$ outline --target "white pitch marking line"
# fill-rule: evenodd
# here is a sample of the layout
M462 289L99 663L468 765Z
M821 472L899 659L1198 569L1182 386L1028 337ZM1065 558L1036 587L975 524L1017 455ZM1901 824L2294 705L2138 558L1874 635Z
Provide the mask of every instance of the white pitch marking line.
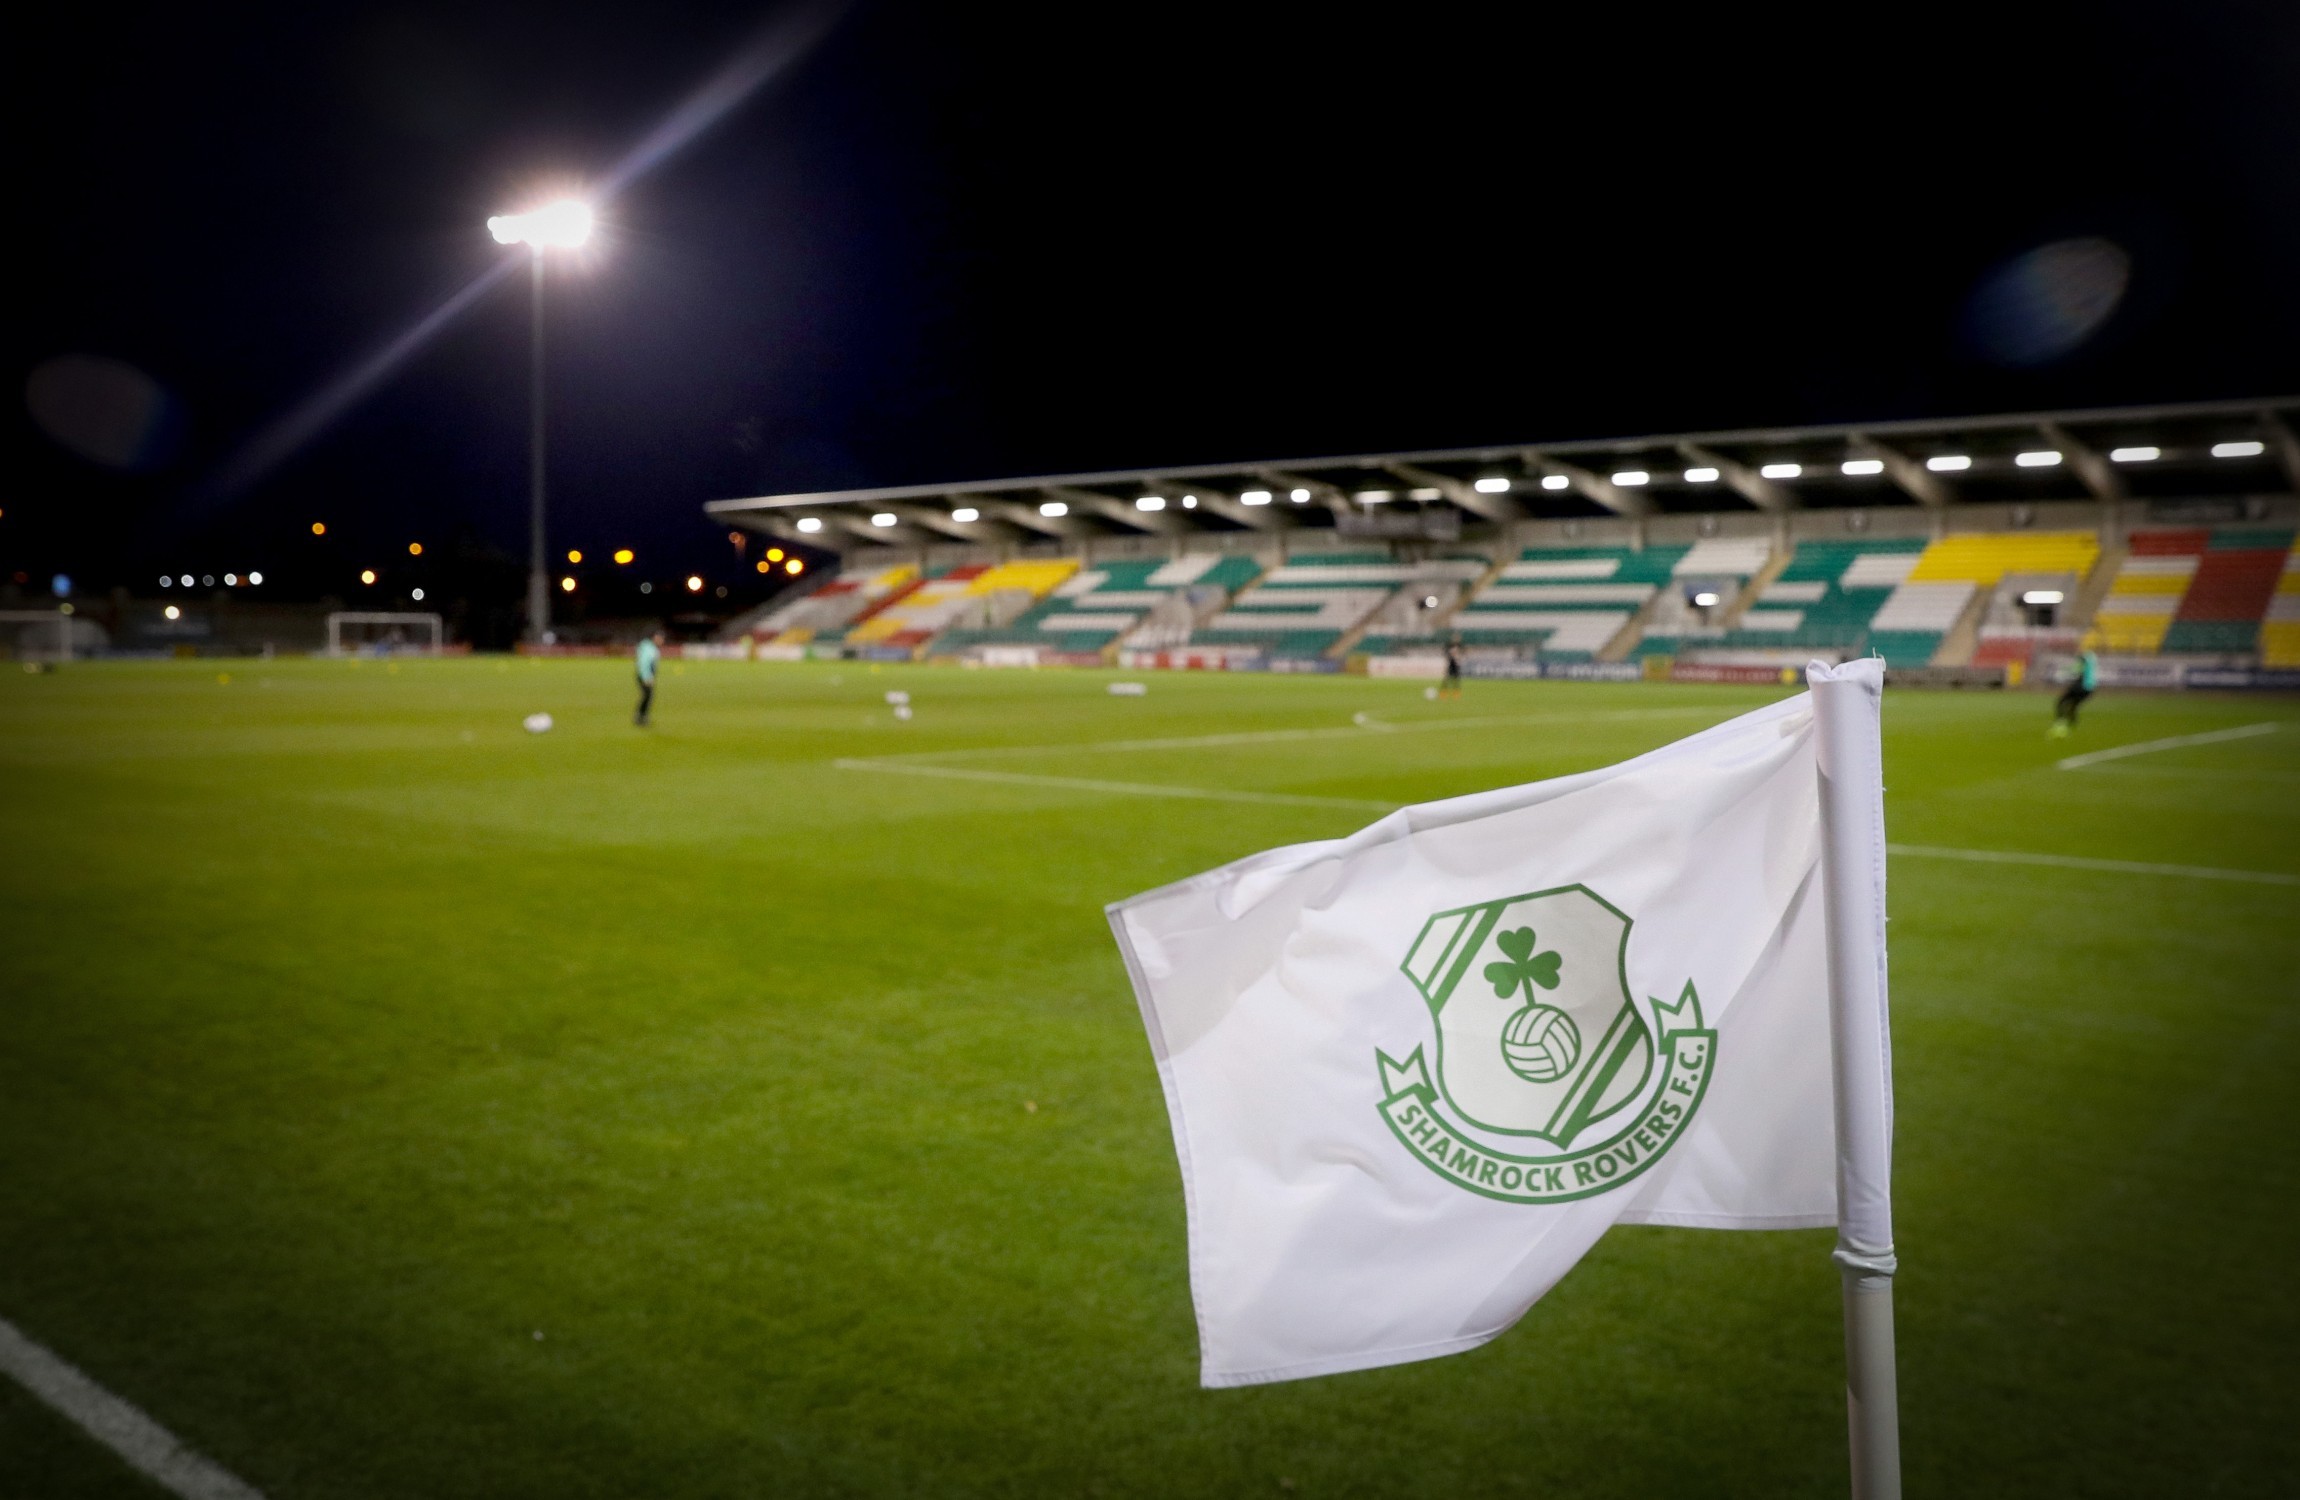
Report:
M103 1388L74 1366L0 1318L0 1369L132 1466L184 1500L264 1500L260 1492L187 1446L133 1405Z
M2008 851L1982 850L1888 843L1888 854L1983 863L2040 866L2123 874L2153 875L2285 886L2300 886L2300 875L2277 872L2237 870Z
M2136 743L2064 758L2055 763L2059 770L2071 770L2094 764L2190 746L2218 743L2254 737L2276 732L2279 726L2271 721L2236 728Z
M1139 796L1388 811L1400 804L1367 800L1086 779L895 762L888 760L839 759L833 763L839 769L978 781L1066 790L1082 790Z
M1191 749L1336 738L1364 739L1369 732L1412 733L1524 724L1595 722L1704 715L1722 718L1731 714L1709 706L1691 705L1682 707L1578 713L1470 717L1400 723L1377 721L1363 725L1241 732L1185 737L1099 741L917 752L871 758L873 764L957 757L1016 756L1056 753L1103 753Z

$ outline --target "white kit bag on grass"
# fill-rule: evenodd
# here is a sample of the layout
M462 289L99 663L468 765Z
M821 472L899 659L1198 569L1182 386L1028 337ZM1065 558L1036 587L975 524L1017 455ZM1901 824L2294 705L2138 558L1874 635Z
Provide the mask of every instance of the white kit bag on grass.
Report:
M1786 1229L1839 1224L1839 1132L1832 1064L1830 909L1863 927L1837 956L1874 980L1856 987L1876 1024L1853 1027L1853 1127L1876 1160L1848 1166L1847 1202L1870 1205L1863 1275L1890 1276L1883 1159L1891 1109L1883 1016L1881 791L1875 754L1881 663L1812 672L1838 724L1816 725L1815 692L1788 699L1611 768L1399 810L1349 838L1273 850L1109 908L1164 1081L1187 1200L1190 1267L1206 1386L1264 1383L1427 1358L1475 1347L1510 1327L1615 1223ZM1865 813L1824 824L1823 738L1855 747L1842 770ZM1861 898L1848 907L1826 890L1832 878Z

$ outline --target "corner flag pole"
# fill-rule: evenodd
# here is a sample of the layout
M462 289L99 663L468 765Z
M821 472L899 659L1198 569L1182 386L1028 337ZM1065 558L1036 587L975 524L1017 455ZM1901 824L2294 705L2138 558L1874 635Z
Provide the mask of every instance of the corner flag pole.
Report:
M1901 1491L1892 1287L1896 1269L1890 1195L1892 1097L1885 944L1885 854L1881 744L1882 660L1869 657L1833 669L1816 664L1807 670L1817 725L1837 1155L1838 1241L1832 1257L1841 1271L1844 1305L1851 1475L1853 1500L1899 1500Z

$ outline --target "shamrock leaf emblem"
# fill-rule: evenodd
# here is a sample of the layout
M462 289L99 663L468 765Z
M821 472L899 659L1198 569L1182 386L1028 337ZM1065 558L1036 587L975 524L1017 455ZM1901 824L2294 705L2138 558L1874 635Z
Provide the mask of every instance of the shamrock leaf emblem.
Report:
M1561 957L1557 951L1536 952L1537 938L1534 930L1528 927L1499 933L1496 942L1510 961L1488 963L1483 971L1486 979L1494 985L1497 997L1506 998L1519 989L1529 1003L1533 1000L1535 984L1545 989L1558 988Z

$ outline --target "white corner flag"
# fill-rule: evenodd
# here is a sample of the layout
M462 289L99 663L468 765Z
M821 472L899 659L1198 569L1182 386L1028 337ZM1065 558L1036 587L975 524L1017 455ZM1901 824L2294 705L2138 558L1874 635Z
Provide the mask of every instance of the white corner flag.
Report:
M1898 1492L1891 1353L1890 1068L1885 999L1879 661L1809 669L1810 691L1608 769L1398 810L1347 839L1275 849L1109 908L1165 1086L1186 1195L1190 1265L1206 1386L1271 1382L1425 1359L1475 1347L1511 1327L1615 1222L1717 1228L1837 1227L1846 1290L1857 1496L1885 1500Z

